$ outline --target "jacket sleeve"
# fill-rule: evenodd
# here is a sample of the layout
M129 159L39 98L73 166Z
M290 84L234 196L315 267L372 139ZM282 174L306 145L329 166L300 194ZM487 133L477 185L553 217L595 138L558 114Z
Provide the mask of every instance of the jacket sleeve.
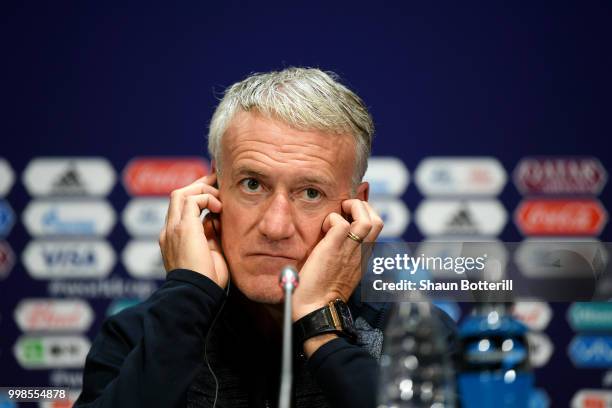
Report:
M376 406L376 395L378 368L377 361L365 348L352 344L344 338L338 338L330 341L319 348L309 359L307 364L309 369L317 380L328 400L333 407L372 408Z
M187 391L203 362L204 340L209 328L225 297L224 291L210 279L193 271L179 269L170 272L165 282L148 300L107 319L93 344L86 359L81 393L74 407L114 407L173 407L185 405Z

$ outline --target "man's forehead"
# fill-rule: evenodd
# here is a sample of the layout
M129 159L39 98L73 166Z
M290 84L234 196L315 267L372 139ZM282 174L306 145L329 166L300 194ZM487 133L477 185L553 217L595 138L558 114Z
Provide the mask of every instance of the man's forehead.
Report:
M355 162L355 150L354 139L349 135L326 134L320 131L306 131L293 128L279 121L267 118L262 115L248 112L241 112L230 124L222 140L222 149L225 162L231 162L232 172L245 170L258 171L253 162L257 162L258 158L265 162L268 158L271 165L277 160L280 165L284 160L311 168L310 173L322 173L316 171L318 166L335 171L330 176L336 176L352 173ZM247 163L250 168L246 169Z

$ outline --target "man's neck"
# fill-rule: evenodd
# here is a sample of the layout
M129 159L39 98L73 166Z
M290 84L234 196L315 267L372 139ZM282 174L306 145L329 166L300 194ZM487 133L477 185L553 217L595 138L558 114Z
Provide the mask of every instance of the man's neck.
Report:
M256 327L261 333L265 337L279 341L282 337L283 311L283 304L265 304L252 301L239 291L236 291L235 295L240 308L244 310Z

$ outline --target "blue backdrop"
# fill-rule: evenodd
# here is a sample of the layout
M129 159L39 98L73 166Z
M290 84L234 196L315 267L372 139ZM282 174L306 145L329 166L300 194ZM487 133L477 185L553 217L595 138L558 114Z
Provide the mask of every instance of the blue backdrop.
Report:
M427 156L494 156L509 174L522 157L567 155L596 156L607 169L612 163L609 139L612 134L612 46L612 6L607 2L493 3L431 2L427 3L317 2L265 4L227 1L154 4L147 2L29 2L2 6L2 117L0 128L3 142L0 155L10 163L18 180L5 198L17 214L17 222L5 239L17 255L16 266L0 284L0 385L46 385L52 383L49 370L25 370L15 360L12 349L21 332L13 319L13 310L22 297L48 297L47 282L29 278L19 256L32 238L19 217L32 198L19 178L32 158L43 156L99 156L109 159L119 176L130 159L139 156L204 156L207 124L223 88L251 73L292 66L313 66L337 72L364 100L372 112L377 127L373 155L400 157L412 175L419 162ZM551 361L536 371L537 385L545 389L554 403L565 405L580 388L601 388L605 369L575 369L565 352L574 334L565 317L566 305L557 304L547 332L556 347ZM101 326L109 298L87 298L97 315L86 335L91 339ZM522 197L510 181L499 196L510 215ZM129 235L119 220L107 238L118 253L129 240ZM130 198L119 181L107 197L119 214ZM412 181L402 198L412 214L424 197ZM510 219L499 238L508 241L520 241L524 238ZM424 238L412 220L402 237L413 242ZM608 185L598 197L609 208L612 191ZM609 241L611 228L608 224L598 238ZM112 273L126 274L120 261ZM68 369L63 374L80 372Z

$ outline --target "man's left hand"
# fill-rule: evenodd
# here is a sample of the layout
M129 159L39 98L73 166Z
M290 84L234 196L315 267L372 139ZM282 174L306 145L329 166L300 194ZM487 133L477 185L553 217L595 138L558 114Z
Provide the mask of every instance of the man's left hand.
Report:
M331 301L340 298L346 302L361 280L361 243L349 237L349 231L366 242L374 242L379 234L383 227L383 221L367 202L356 199L349 199L342 202L342 211L346 214L350 214L353 221L350 223L338 213L330 213L325 219L322 225L322 230L325 236L315 247L300 271L300 283L293 296L293 322L305 315L326 305Z

